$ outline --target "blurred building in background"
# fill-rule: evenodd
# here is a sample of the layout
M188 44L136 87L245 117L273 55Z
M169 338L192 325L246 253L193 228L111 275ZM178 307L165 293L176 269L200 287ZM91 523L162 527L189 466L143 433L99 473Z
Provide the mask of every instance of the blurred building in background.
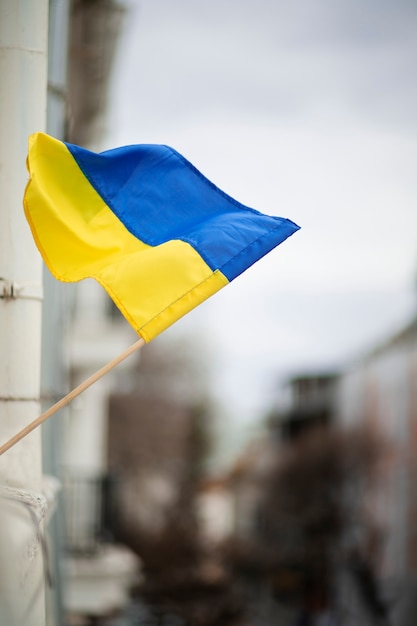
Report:
M270 607L269 620L275 619L279 606L300 606L304 603L315 616L331 605L338 616L350 612L347 624L368 623L389 618L395 626L410 626L416 615L415 589L417 569L416 556L416 498L415 489L417 437L417 324L415 320L342 371L293 376L286 385L285 406L272 410L265 433L247 447L229 475L206 490L201 505L210 511L210 499L222 499L219 509L232 502L232 523L222 529L221 540L232 542L235 565L239 571L251 572L252 580L266 579L274 592L267 600ZM265 605L266 597L262 591L255 605ZM210 533L210 516L206 516L207 532Z
M397 604L409 602L409 598L414 596L417 572L417 498L415 487L417 464L417 323L415 318L396 334L383 342L344 373L341 378L338 400L338 414L343 426L353 426L363 423L378 436L384 438L389 444L381 460L378 480L368 504L370 513L381 531L381 539L378 546L378 574L396 589L410 589L405 600L400 590L394 595ZM417 608L415 604L408 608L415 617Z

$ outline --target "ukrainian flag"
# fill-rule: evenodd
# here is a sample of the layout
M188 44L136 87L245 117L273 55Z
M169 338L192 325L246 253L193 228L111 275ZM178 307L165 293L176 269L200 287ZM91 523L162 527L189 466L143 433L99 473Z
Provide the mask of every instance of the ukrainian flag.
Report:
M163 145L132 145L97 154L77 146L60 141L42 133L36 133L29 138L28 169L31 176L24 195L24 207L34 238L47 266L58 280L72 282L91 277L97 280L106 290L128 321L147 342L235 278L260 258L300 228L288 219L264 215L241 204L220 190L174 149Z

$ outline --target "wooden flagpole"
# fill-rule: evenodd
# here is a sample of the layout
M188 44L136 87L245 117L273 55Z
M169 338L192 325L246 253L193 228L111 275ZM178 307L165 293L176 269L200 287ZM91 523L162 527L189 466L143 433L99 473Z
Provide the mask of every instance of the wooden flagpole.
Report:
M44 422L59 410L65 406L76 397L115 367L133 353L145 345L145 341L141 338L120 354L71 391L60 400L48 409L37 418L25 427L9 440L0 447L0 456Z

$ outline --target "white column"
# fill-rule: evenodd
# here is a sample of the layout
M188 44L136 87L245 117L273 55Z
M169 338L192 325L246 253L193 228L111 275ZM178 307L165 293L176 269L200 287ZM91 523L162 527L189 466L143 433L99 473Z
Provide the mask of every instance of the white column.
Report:
M48 0L0 0L0 191L0 297L0 344L0 442L4 442L39 414L42 265L23 213L22 199L27 178L25 163L29 133L45 130L47 81L47 38ZM36 521L42 518L45 502L40 494L42 477L40 433L39 428L0 458L1 520L0 539L0 615L7 614L10 625L18 623L24 626L42 626L45 622L43 572L42 556L36 529Z

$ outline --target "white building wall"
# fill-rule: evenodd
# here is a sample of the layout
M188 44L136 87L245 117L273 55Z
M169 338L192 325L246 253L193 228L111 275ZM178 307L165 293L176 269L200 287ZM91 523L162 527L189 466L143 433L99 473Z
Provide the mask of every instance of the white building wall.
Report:
M408 540L410 531L409 506L413 488L411 470L408 461L411 421L417 417L412 415L411 397L412 389L411 366L417 352L414 342L391 345L353 367L341 377L336 412L343 426L366 425L376 434L386 439L390 446L383 464L379 494L372 506L375 519L380 526L385 538L384 555L382 567L387 576L403 577L408 573Z
M30 0L0 0L0 186L1 192L0 225L0 437L2 445L40 414L40 365L42 278L42 263L23 213L22 200L28 177L25 165L29 134L45 129L46 111L48 6L46 0L40 0L35 3ZM48 503L43 492L40 430L38 429L4 453L0 459L0 622L8 626L46 626L44 567L41 540Z

